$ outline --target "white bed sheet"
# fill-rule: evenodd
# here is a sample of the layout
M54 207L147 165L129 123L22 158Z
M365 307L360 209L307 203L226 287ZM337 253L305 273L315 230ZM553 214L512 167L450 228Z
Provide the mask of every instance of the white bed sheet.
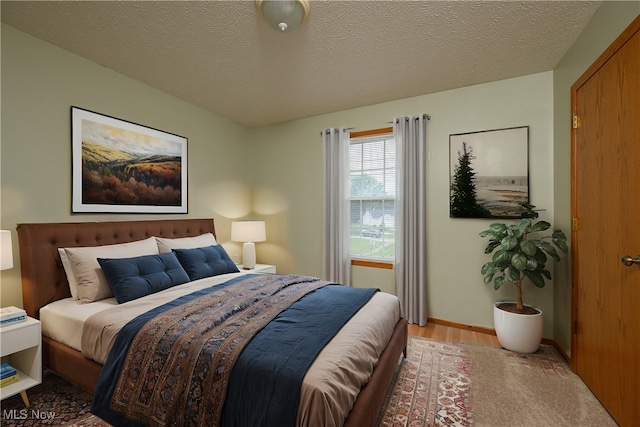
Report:
M81 342L83 327L86 320L93 315L106 309L119 306L115 297L89 303L85 303L69 298L64 299L53 302L41 308L40 313L41 326L43 335L81 352ZM204 287L222 283L240 275L252 273L248 270L243 270L238 273L231 273L191 282L170 288L162 292L172 293L175 298L182 296ZM136 304L140 300L135 300L124 304Z
M70 297L65 299L59 300L42 307L40 311L40 318L42 331L42 335L66 345L76 350L80 350L83 325L86 319L98 312L118 305L115 297L110 298L90 303L83 303Z

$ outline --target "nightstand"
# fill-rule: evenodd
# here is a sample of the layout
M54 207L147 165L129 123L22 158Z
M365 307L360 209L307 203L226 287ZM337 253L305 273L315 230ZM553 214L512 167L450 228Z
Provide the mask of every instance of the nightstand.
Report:
M242 264L238 264L237 267L242 271L249 271L255 273L265 273L276 274L276 266L274 265L260 264L256 264L254 268L252 269L244 270Z
M30 406L26 390L42 382L41 334L41 329L39 321L28 316L26 321L0 327L0 354L4 362L5 356L8 362L19 371L19 381L15 383L0 387L0 398L4 399L20 392L23 401L28 408Z

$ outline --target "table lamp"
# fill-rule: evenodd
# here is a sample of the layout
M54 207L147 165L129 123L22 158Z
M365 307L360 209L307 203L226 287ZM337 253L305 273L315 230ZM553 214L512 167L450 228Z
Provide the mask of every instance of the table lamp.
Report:
M256 255L254 242L261 242L266 240L266 236L265 221L233 221L231 229L231 241L243 242L242 263L244 269L253 269L256 264Z

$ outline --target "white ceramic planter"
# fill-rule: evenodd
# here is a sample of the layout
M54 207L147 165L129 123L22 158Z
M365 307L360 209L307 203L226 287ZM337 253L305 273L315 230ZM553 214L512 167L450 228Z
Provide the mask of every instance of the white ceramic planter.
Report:
M543 333L543 320L542 311L536 308L539 314L529 315L513 313L501 310L497 306L503 301L494 303L494 325L498 340L502 347L509 350L521 353L533 353L538 349L542 339Z

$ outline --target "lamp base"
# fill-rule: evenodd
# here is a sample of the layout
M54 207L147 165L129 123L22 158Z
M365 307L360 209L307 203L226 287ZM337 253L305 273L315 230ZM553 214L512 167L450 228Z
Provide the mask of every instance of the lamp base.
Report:
M253 269L256 264L256 259L255 244L252 242L247 242L243 244L242 263L244 269Z

